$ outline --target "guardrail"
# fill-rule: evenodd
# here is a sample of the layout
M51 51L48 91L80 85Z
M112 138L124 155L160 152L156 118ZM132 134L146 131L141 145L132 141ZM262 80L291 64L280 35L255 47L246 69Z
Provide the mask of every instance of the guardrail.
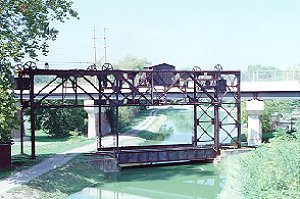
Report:
M250 71L244 72L242 72L241 81L244 82L262 82L281 81L300 81L300 67L299 69L281 70L257 70L249 72Z

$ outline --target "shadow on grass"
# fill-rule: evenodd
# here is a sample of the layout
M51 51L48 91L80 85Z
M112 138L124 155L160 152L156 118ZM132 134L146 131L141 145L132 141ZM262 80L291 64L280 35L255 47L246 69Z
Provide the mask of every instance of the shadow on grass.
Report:
M49 136L45 134L46 135L39 135L35 136L36 140L36 142L62 142L67 141L70 137L71 136L61 138L49 137Z
M91 164L90 156L79 155L73 159L67 164L60 167L48 173L43 175L38 178L27 183L26 186L30 187L30 188L38 190L44 194L41 195L45 195L46 198L51 196L52 197L56 197L61 198L63 194L63 196L69 195L76 192L81 191L83 188L98 185L104 182L104 175L96 167Z
M1 171L0 174L0 179L3 179L9 177L9 176L22 170L24 170L34 165L39 163L44 159L49 157L54 154L42 154L37 156L36 159L31 159L29 155L25 154L20 154L16 155L13 155L12 158L12 166L9 168Z

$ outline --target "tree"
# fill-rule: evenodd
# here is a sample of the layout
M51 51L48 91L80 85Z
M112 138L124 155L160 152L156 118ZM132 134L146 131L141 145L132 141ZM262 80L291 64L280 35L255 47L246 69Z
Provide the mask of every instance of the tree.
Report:
M152 64L145 58L140 58L130 55L128 55L122 59L112 67L116 68L114 69L137 70L141 70L146 66Z
M2 127L0 133L1 137L0 142L10 140L10 136L7 136L13 127L11 124L15 121L15 117L14 117L16 110L13 97L9 91L12 87L12 79L15 68L12 63L19 61L26 56L33 58L37 58L37 52L41 51L45 56L48 52L48 42L55 40L59 32L50 24L55 21L64 22L71 17L75 17L78 18L78 14L71 8L72 2L65 0L0 0L0 80L1 90L0 94L1 104L1 113L0 126Z
M51 137L60 138L68 136L70 131L77 130L83 133L87 133L87 123L84 121L87 119L87 115L86 111L82 108L59 108L61 109L55 108L48 108L44 109L36 109L36 128L41 129ZM62 103L58 100L47 100L45 103L49 105L57 105ZM71 100L66 100L64 104L72 104Z
M0 130L0 144L3 143L10 143L11 141L11 130L15 125L15 115L16 109L15 105L14 100L8 92L3 88L5 88L4 86L0 84Z

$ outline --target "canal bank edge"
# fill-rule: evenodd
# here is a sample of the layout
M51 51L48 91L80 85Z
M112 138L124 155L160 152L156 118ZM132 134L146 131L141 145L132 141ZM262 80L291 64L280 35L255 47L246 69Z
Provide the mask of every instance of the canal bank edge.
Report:
M243 153L249 152L253 150L254 148L245 147L245 148L229 149L224 149L220 150L220 155L217 156L213 161L214 164L218 164L219 163L225 158L230 155L238 154Z

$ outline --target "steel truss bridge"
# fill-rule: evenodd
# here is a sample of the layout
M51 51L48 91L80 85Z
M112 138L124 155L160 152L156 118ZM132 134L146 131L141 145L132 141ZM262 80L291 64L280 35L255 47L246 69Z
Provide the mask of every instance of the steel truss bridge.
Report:
M30 108L31 134L31 157L35 159L35 110L42 108L73 108L85 106L79 100L84 99L94 100L94 104L88 106L101 108L106 107L115 107L116 113L114 120L116 128L114 135L116 139L116 147L103 148L101 141L102 134L101 129L101 111L99 111L99 139L98 151L114 151L120 164L180 161L204 161L212 159L218 154L221 148L231 146L241 148L241 112L240 71L227 71L219 69L215 70L194 70L190 71L182 70L114 70L108 65L101 70L90 69L86 70L44 70L29 66L20 68L16 80L16 93L20 96L21 110L21 135L24 135L23 114L23 108ZM192 144L164 145L119 147L119 108L123 106L162 106L165 105L186 105L193 106L193 139ZM48 83L38 89L34 79L38 76L51 77ZM59 104L50 104L48 100L54 98L58 100ZM211 145L203 145L203 140L211 140ZM220 133L226 134L225 138L220 139Z

